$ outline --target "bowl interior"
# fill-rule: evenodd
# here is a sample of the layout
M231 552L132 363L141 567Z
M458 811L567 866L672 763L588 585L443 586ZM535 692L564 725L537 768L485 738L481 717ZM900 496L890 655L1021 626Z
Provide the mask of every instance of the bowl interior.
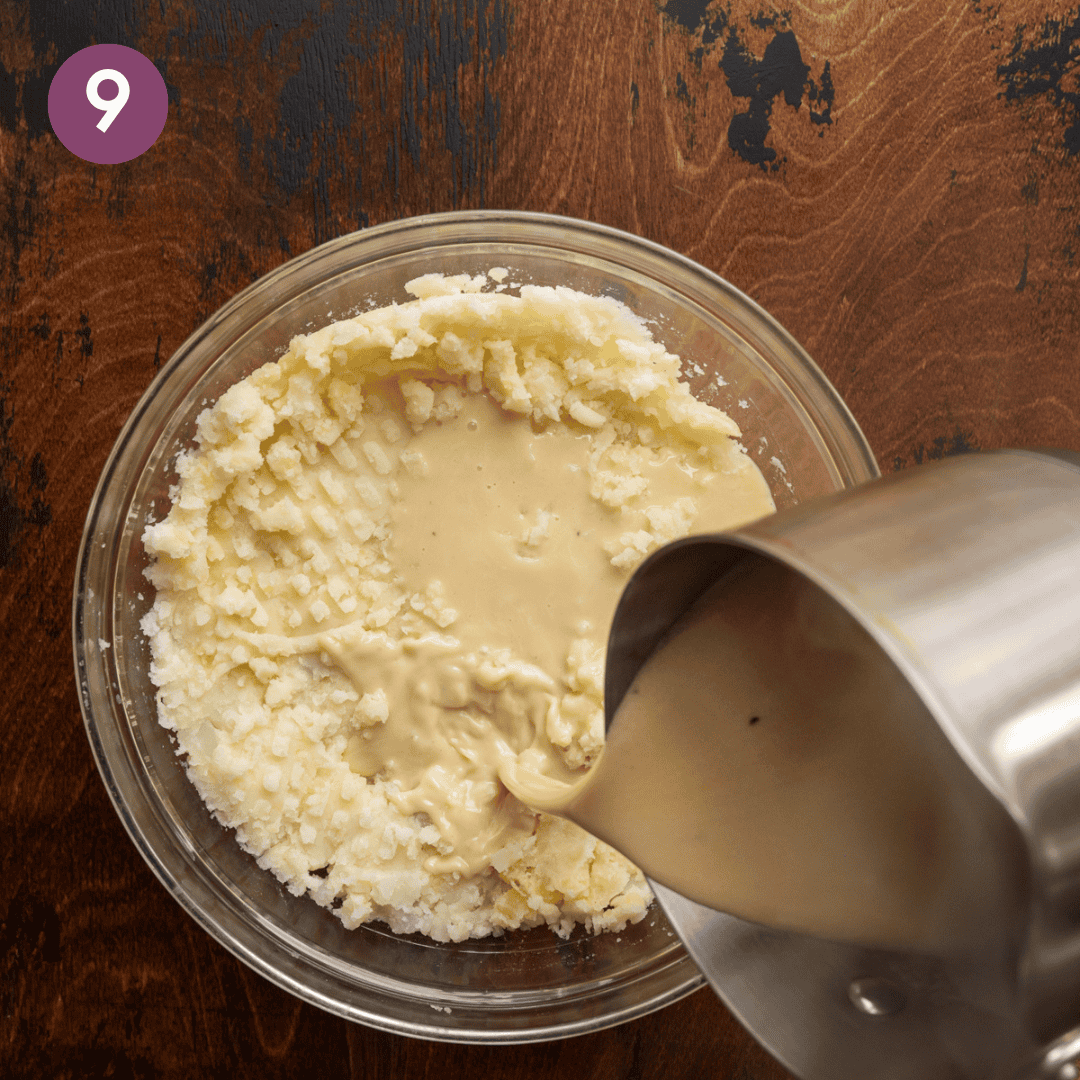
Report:
M676 1000L703 982L659 909L620 934L577 934L563 942L545 929L450 945L392 934L376 923L348 932L333 915L306 898L295 898L246 854L208 812L182 770L171 736L157 724L148 645L138 623L154 601L141 540L144 525L166 513L176 454L192 444L196 416L230 385L281 353L294 335L369 308L407 299L404 283L422 273L483 273L497 265L509 270L505 285L561 285L618 298L647 321L657 339L682 356L685 374L698 398L725 409L742 427L744 448L761 468L779 507L873 477L876 470L865 440L820 373L782 330L735 290L676 256L609 230L532 215L471 214L420 219L340 239L282 267L241 294L185 342L142 399L117 442L89 511L76 584L73 633L84 716L97 763L126 828L167 889L217 939L255 969L305 999L352 1019L406 1034L439 1039L504 1042L563 1037L630 1019Z

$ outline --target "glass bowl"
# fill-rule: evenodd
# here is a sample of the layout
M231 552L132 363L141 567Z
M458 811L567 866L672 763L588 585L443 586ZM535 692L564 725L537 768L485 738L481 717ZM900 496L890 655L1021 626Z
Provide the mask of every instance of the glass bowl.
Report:
M836 392L797 343L763 310L718 276L662 247L606 227L549 215L481 210L408 219L345 236L295 258L238 294L184 342L135 407L109 456L89 509L76 574L73 611L74 654L84 721L98 768L122 822L146 861L174 898L221 944L262 975L306 1001L354 1021L414 1037L478 1043L510 1043L561 1038L614 1025L670 1004L704 984L702 978L656 905L642 922L618 934L576 934L564 942L545 928L452 945L396 935L374 923L351 931L307 897L295 898L247 855L207 811L182 769L170 735L157 724L148 648L138 623L153 601L141 538L146 522L165 516L176 453L192 444L195 417L229 386L281 353L294 335L369 308L407 299L403 284L424 272L481 273L497 265L510 269L509 282L567 286L620 299L650 324L655 337L684 359L684 373L698 397L727 411L742 426L744 446L763 471L778 507L870 479L878 473L868 444Z

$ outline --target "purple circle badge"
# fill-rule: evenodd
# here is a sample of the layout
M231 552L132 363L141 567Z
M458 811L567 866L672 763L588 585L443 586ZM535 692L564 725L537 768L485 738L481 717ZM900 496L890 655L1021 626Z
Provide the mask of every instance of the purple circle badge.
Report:
M48 103L50 121L54 132L63 145L76 156L96 164L117 164L139 156L153 145L164 127L168 110L168 96L164 80L152 62L140 52L120 45L104 44L86 48L69 57L60 67L50 85Z

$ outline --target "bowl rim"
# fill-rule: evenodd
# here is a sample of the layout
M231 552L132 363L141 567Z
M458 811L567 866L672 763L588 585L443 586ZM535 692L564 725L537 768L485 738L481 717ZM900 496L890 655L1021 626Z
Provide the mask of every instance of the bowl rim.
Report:
M743 310L790 355L802 390L818 401L838 430L822 431L813 416L818 434L831 436L827 449L838 458L841 487L880 475L870 447L853 415L829 381L798 342L763 308L720 276L668 247L609 226L554 214L507 210L463 210L408 217L342 235L291 258L239 291L186 337L157 372L124 423L105 462L91 498L76 563L72 608L72 644L81 713L94 760L113 806L134 845L167 892L210 936L246 965L295 996L333 1014L397 1034L440 1041L482 1044L540 1042L598 1031L656 1011L706 985L681 946L667 967L684 964L687 974L649 1000L593 1016L523 1029L496 1023L465 1031L434 1019L428 1023L404 1021L346 1003L292 976L238 937L220 916L214 918L179 882L148 835L147 820L137 821L121 788L97 715L96 690L118 686L114 650L96 648L87 633L87 578L98 554L99 524L119 519L103 514L103 498L112 490L119 466L130 452L133 434L160 394L177 381L186 361L215 331L253 325L328 277L313 270L350 251L358 256L348 267L355 270L381 256L418 250L420 238L437 229L434 245L494 242L496 230L531 230L544 236L520 236L514 244L579 253L583 242L598 259L628 249L650 265L642 274L660 270L684 286L694 282L702 292L718 291ZM152 816L158 812L147 794L136 785ZM218 357L243 334L242 329L217 350ZM279 286L292 284L293 291L275 295ZM110 692L106 701L111 715L117 715ZM115 573L110 565L109 584L115 585Z

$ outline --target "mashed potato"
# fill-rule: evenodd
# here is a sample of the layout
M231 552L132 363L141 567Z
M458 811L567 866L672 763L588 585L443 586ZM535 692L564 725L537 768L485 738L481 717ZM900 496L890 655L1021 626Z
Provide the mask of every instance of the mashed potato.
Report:
M293 340L285 354L232 387L197 419L197 448L180 456L169 516L144 531L156 601L146 619L161 723L175 734L189 774L206 804L254 856L295 894L308 893L351 928L375 918L398 930L451 941L546 924L565 937L579 923L594 933L641 919L652 897L641 873L624 858L568 821L530 812L499 781L501 771L520 763L573 775L587 768L603 747L603 648L619 592L633 566L654 547L689 532L733 527L773 509L763 478L736 441L738 428L726 415L696 400L679 380L680 364L623 304L561 288L492 289L485 278L430 276L409 283L414 300L365 313Z

